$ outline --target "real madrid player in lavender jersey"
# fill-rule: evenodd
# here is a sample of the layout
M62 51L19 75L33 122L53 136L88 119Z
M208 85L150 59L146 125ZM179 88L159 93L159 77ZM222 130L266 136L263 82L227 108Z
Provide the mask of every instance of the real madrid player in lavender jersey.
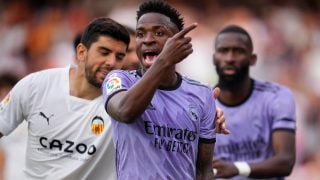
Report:
M103 91L106 110L112 118L113 135L116 152L116 160L117 178L121 180L130 179L212 179L213 175L211 163L215 138L215 126L214 122L215 112L215 101L210 88L193 80L184 77L175 71L175 64L185 59L192 51L191 38L186 36L188 32L194 29L198 24L192 24L183 30L183 20L174 8L162 1L150 1L140 5L137 15L136 36L137 54L146 71L110 71L103 85Z
M24 171L26 175L25 179L66 179L71 180L90 179L94 180L103 179L115 179L114 152L112 141L111 122L109 117L101 105L103 102L101 88L102 83L108 72L114 69L120 69L129 44L130 38L126 28L111 19L105 18L97 18L90 23L84 31L81 39L81 43L77 46L77 61L75 66L51 69L33 73L24 78L18 83L1 103L0 110L0 136L9 134L25 119L28 123L28 137L26 163Z
M283 179L291 173L295 160L295 130L296 126L295 107L295 103L292 92L287 88L278 84L269 82L264 82L252 79L249 74L249 66L256 64L257 56L253 52L253 44L250 35L241 27L234 25L229 25L221 30L216 37L215 44L214 62L219 79L217 86L221 88L221 92L216 105L223 110L228 121L228 126L233 134L227 136L221 135L217 135L217 139L214 156L213 166L217 171L216 177L222 178L243 179L259 178L268 179Z

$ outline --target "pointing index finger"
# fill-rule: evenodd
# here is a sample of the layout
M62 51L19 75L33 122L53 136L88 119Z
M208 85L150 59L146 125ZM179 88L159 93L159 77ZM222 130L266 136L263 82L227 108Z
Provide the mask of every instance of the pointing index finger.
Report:
M198 24L199 23L193 23L187 27L179 32L175 35L178 39L179 38L183 37L192 30L196 28Z

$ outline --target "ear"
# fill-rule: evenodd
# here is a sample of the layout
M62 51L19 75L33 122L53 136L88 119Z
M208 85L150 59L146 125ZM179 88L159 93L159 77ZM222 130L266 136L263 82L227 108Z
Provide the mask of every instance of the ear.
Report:
M87 55L87 48L83 45L85 44L79 43L76 49L77 54L76 55L77 63L78 63L85 60L85 58Z
M252 54L250 58L250 65L252 66L256 64L257 60L257 55L256 54Z

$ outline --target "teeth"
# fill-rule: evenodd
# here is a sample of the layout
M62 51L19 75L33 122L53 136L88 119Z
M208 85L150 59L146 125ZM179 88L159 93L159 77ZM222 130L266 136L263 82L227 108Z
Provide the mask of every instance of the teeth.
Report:
M156 55L147 55L145 59L146 62L150 63L154 61L157 57Z

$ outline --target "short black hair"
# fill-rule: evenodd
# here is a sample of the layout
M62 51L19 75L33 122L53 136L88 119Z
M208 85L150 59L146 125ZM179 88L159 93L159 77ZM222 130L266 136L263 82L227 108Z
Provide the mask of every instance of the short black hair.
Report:
M104 17L100 17L95 19L89 23L89 24L82 33L81 42L83 44L89 49L92 43L96 42L100 36L108 36L115 39L123 42L128 46L130 42L130 38L129 34L127 30L124 26L117 22L109 18Z
M75 50L75 52L78 45L81 41L82 33L80 32L81 33L77 33L74 38L73 41L73 46Z
M184 19L182 18L180 13L174 8L164 1L158 0L154 0L156 1L151 1L145 2L140 5L138 10L137 13L137 21L139 20L142 15L153 12L162 14L170 18L171 22L173 22L177 27L180 32L183 29L184 25Z
M225 27L221 30L219 32L217 36L217 38L220 34L227 33L239 33L245 35L248 39L248 44L247 44L250 50L253 51L253 44L252 39L249 33L243 28L237 25L229 25Z

